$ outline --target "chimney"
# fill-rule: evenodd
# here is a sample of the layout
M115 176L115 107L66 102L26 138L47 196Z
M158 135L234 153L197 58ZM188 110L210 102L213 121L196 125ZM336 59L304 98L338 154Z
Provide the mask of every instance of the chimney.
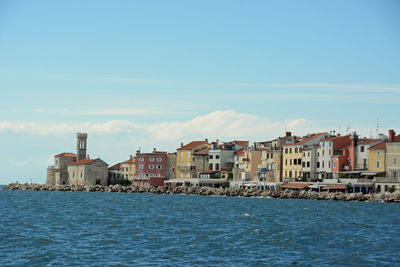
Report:
M156 148L153 148L153 153L156 153Z
M136 154L140 154L140 149L136 151Z
M182 141L180 147L182 148L183 147L183 143Z
M90 159L90 157L88 153L87 155L87 159Z
M290 137L291 136L291 132L286 132L286 137Z
M392 142L394 139L395 135L395 131L391 129L390 131L389 129L389 142Z
M219 144L219 139L216 139L216 143Z
M208 143L208 139L206 138L205 137L205 142Z
M130 160L134 159L133 158L133 155L130 155Z

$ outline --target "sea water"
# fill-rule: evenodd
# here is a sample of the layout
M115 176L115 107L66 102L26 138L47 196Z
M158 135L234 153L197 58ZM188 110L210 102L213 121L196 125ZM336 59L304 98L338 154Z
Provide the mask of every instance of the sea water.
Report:
M66 266L197 266L332 266L354 265L359 266L400 266L400 204L277 199L138 194L70 192L12 191L0 190L0 266L41 266L45 265Z

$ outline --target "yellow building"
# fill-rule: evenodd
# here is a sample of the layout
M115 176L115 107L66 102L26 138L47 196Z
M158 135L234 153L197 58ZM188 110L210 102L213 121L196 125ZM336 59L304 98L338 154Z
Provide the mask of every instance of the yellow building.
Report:
M181 147L177 149L176 168L176 178L190 178L194 177L196 172L195 168L194 159L193 153L209 147L209 145L207 139L204 141L193 141L186 145L181 144Z
M369 156L368 169L369 171L380 172L385 172L385 167L386 161L385 163L386 153L385 155L386 146L384 142L383 142L369 148L368 150Z
M301 177L302 173L302 155L303 145L299 143L298 144L294 144L286 145L283 147L283 160L282 165L283 177L290 181L293 181L298 178Z
M121 163L120 162L120 166L122 178L126 179L133 180L135 173L135 158L131 156L130 159Z
M397 178L397 180L400 176L400 135L396 136L395 137L395 133L392 129L390 132L389 130L389 142L386 143L386 176L390 178Z
M294 181L302 176L302 166L303 148L310 147L317 145L322 140L331 136L327 133L319 133L310 136L299 142L294 144L287 144L283 146L282 167L282 175L285 181Z

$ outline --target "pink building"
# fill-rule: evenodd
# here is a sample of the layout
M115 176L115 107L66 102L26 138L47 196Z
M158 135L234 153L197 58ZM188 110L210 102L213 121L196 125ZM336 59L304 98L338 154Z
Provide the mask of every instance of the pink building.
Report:
M137 151L136 156L136 165L135 167L136 171L135 176L133 180L133 186L160 186L164 185L164 181L166 178L167 152L161 152L154 149L152 153L142 153L139 151Z

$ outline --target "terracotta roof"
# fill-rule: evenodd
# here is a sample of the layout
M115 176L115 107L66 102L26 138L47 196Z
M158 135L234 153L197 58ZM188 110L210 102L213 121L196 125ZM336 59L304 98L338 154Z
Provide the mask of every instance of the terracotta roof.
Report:
M195 155L208 155L209 153L209 149L207 148L205 148L201 150L193 153Z
M291 144L285 144L284 146L302 145L303 144L308 142L309 141L313 140L313 139L325 134L327 133L323 132L322 133L318 133L313 135L309 137L304 140L297 143Z
M56 157L76 157L76 154L67 152L63 153L53 156Z
M386 146L385 142L381 142L381 143L375 145L367 149L385 149L386 147Z
M237 156L241 156L244 155L244 149L243 148L241 149L234 152L236 153L233 153Z
M400 142L400 135L396 135L398 136L395 136L392 142Z
M204 141L193 141L189 143L184 146L177 149L178 150L192 150L204 144L206 144L206 142Z
M82 160L68 164L69 165L86 165L91 163L95 161L97 159L84 159Z
M130 159L121 163L122 164L130 164L135 163L135 158L131 158L133 159Z
M250 141L233 141L234 143L240 146L244 147L248 146L249 142Z
M298 189L302 189L311 185L311 183L288 183L286 184L281 186L281 188Z
M358 144L363 144L365 145L380 141L380 139L360 139L358 142Z
M110 169L120 169L121 165L121 163L118 163L114 165L110 167L108 168Z

